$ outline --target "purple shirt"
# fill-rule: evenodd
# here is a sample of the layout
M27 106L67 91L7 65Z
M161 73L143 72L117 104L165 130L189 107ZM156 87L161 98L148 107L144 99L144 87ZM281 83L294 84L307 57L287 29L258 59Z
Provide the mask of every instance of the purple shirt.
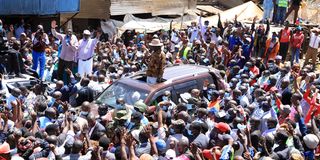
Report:
M94 51L96 44L100 41L97 38L93 39L89 38L88 40L82 39L79 41L79 45L78 49L77 58L82 60L86 60L92 57L93 57L94 53Z
M76 61L76 53L78 45L78 41L75 35L73 35L72 34L71 39L66 36L68 35L57 33L55 29L50 30L52 31L53 36L59 39L62 43L62 47L60 55L60 58L66 61Z

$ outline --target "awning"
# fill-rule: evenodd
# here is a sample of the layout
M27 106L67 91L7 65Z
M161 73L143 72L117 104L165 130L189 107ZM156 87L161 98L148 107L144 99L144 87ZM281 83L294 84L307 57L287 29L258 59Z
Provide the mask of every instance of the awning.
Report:
M79 11L80 5L80 0L28 0L0 0L0 15L50 15L64 13L76 13Z
M255 16L257 16L258 19L261 19L263 15L263 11L255 4L253 2L249 1L249 2L243 4L227 10L220 13L222 22L229 21L233 21L233 20L236 14L237 16L237 20L240 21L252 21ZM216 26L218 22L218 16L216 15L208 17L205 18L202 18L202 23L207 20L208 21L213 25ZM191 24L192 21L194 21L196 20L192 20L190 21L184 21L184 22L183 26L186 27L186 26ZM173 26L176 28L179 26ZM198 22L198 20L197 19L196 22Z
M196 6L197 10L198 10L206 12L213 14L217 14L223 12L223 11L219 9L209 5L198 5Z
M184 11L185 10L191 9L195 9L197 1L198 0L175 0L173 1L165 0L116 0L111 0L111 15L120 15L133 14L148 13L152 13L153 16L162 15L181 15Z
M135 29L136 31L141 32L151 33L162 29L167 30L169 30L171 21L173 26L180 26L176 28L180 28L180 27L182 20L184 21L188 21L197 19L197 16L191 15L186 15L181 18L174 18L174 19L155 17L156 18L144 19L138 18L130 14L127 14L124 19L124 25L118 28L118 31L120 35L125 31L127 30L131 30Z

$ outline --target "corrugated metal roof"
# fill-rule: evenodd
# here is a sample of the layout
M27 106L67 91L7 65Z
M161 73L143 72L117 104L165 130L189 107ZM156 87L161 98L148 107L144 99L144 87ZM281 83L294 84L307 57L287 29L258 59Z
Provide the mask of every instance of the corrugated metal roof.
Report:
M110 15L110 0L81 0L79 14L78 14L73 18L77 18L100 19L109 19ZM66 18L70 18L73 14L61 14L61 17Z
M168 0L111 0L111 15L122 15L129 14L148 13L152 13L152 15L179 15L183 13L183 10L194 9L195 9L196 4L196 0L176 0L172 1Z
M75 13L79 11L80 5L80 0L0 0L0 15L48 15L62 13Z

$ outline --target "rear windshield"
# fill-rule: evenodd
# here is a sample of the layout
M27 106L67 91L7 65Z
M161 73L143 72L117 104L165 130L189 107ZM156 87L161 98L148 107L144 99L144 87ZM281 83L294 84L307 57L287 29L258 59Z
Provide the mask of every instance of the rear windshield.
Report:
M98 104L102 104L114 107L116 106L116 100L119 98L124 98L125 102L130 105L133 105L136 101L141 100L143 100L144 101L148 95L148 92L135 87L120 83L114 83L108 87L96 100L97 105Z

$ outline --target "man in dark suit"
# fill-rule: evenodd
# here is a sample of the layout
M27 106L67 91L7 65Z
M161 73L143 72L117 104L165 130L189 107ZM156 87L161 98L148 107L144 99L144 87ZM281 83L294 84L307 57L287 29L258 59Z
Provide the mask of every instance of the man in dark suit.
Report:
M95 115L91 113L89 113L87 117L87 119L89 128L88 132L89 131L90 140L94 140L97 141L101 138L100 137L104 135L106 131L105 127L97 121L96 120Z
M283 105L291 105L292 90L290 86L289 87L290 82L289 79L284 79L281 83L281 91L280 89L281 97L281 101Z

